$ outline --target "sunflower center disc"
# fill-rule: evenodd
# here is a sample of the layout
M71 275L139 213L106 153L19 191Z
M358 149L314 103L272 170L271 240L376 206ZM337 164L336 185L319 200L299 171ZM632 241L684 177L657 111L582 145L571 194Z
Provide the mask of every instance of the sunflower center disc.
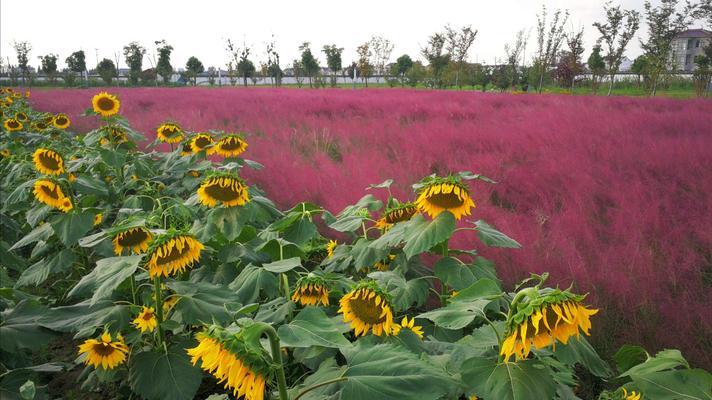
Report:
M144 230L138 230L123 234L119 239L118 242L122 247L132 247L137 245L143 243L146 239L148 235Z
M59 169L59 166L58 161L46 154L42 154L41 156L40 154L40 161L44 167L50 170L55 171Z
M40 187L42 191L42 192L46 194L48 196L54 199L59 199L59 194L56 187L55 186L54 190L50 190L50 188L46 186L42 186Z
M210 139L205 137L200 137L196 139L195 143L197 147L201 149L210 144Z
M361 320L369 324L374 325L385 321L386 318L380 317L382 311L380 307L375 304L375 296L373 299L367 300L360 298L350 300L350 306L356 316Z
M429 196L427 200L431 203L442 208L449 209L456 208L463 205L465 202L453 193L449 193L445 194L441 193L437 193Z
M207 186L204 191L211 197L220 201L226 202L229 201L234 200L238 197L238 193L233 190L229 187L222 187L216 184L215 185Z
M187 244L183 246L182 250L178 250L177 246L172 247L168 255L166 255L157 259L157 264L160 265L167 264L174 261L181 259L184 254L188 253L190 249Z
M93 346L93 351L103 357L105 357L110 355L116 350L110 345L102 343L98 343Z
M222 149L230 151L239 149L241 147L241 143L237 140L230 140L225 142L221 145Z
M97 104L100 109L104 111L109 111L113 109L114 107L114 101L106 97L103 97L98 100Z

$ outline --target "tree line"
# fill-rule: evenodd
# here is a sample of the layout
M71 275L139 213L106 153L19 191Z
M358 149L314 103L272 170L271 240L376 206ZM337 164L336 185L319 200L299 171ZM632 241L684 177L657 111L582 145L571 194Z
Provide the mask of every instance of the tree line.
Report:
M567 10L548 10L545 5L536 16L534 52L528 61L525 56L532 30L522 29L516 32L513 40L504 45L504 57L496 59L493 65L469 62L468 57L479 31L469 26L454 28L448 25L429 36L420 53L425 62L417 61L405 53L390 63L395 44L381 36L374 36L357 47L355 60L345 66L342 57L344 48L331 43L320 50L313 50L309 41L299 45L299 57L285 64L281 62L274 37L265 45L266 60L254 64L255 48L244 42L240 45L229 39L225 42L228 59L225 76L231 85L254 83L259 79L268 79L273 86L281 86L284 75L293 77L297 85L313 87L337 86L337 77L351 77L367 86L374 76L382 77L389 86L420 86L439 88L472 86L484 90L517 90L542 92L547 83L572 90L576 84L587 84L595 94L607 80L607 95L611 94L616 76L619 72L626 49L640 28L641 20L647 25L648 36L639 40L644 53L633 61L631 70L637 77L637 83L654 96L662 81L677 68L671 61L674 38L689 27L696 20L701 20L712 30L712 0L703 0L693 3L688 0L660 0L657 6L646 0L643 11L624 9L610 1L604 4L605 19L592 24L599 35L584 65L583 28L568 32L565 28L570 16ZM117 67L121 54L128 68L127 80L129 85L149 85L170 84L175 71L171 58L173 47L164 40L154 41L155 49L149 57L146 48L137 42L128 43L114 60L105 58L97 62L94 70L108 86L118 77ZM52 84L60 77L67 86L75 86L77 79L87 79L86 54L80 49L65 59L67 67L62 72L57 68L58 55L53 53L39 56L39 69ZM699 95L707 93L712 75L712 40L695 59L694 83ZM11 79L30 80L29 55L32 48L28 42L14 42L18 66L9 65ZM195 85L199 74L207 72L202 62L194 56L188 59L181 74L181 81ZM207 69L208 82L214 85L218 72L214 67ZM319 58L321 52L327 67L322 69Z

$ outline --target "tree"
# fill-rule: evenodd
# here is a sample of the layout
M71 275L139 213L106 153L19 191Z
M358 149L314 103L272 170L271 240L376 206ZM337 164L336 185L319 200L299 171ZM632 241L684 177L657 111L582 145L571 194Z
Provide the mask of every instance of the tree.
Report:
M154 42L157 47L157 51L159 56L156 65L156 73L163 78L164 85L171 81L170 80L173 73L173 68L170 62L171 54L173 50L173 47L167 44L165 40L162 40Z
M631 66L631 72L637 75L637 84L640 88L641 81L641 77L647 74L648 63L645 55L639 55L634 61Z
M405 83L405 76L408 71L413 67L413 60L406 53L398 58L393 66L393 73L398 76L402 87Z
M522 61L528 40L528 34L523 30L519 30L516 35L513 44L505 44L505 51L507 59L507 63L509 70L506 74L499 74L499 80L503 79L508 76L511 80L509 86L511 87L516 85L518 79L519 67L521 61Z
M305 42L298 48L301 52L301 64L304 72L308 79L310 89L312 86L312 80L319 70L319 65L317 59L313 55L311 51L309 42Z
M429 37L426 47L421 49L421 53L428 62L433 78L433 83L438 87L442 87L443 83L442 78L442 73L445 68L450 63L451 55L445 50L446 39L445 35L441 33L435 33Z
M371 65L375 68L375 73L383 76L387 75L386 65L390 59L394 46L389 40L381 36L373 36L368 43L373 57Z
M607 96L611 95L614 79L619 69L625 49L639 27L640 14L634 10L622 10L620 6L613 7L610 1L604 4L604 9L606 13L606 23L596 22L592 25L598 29L600 36L597 43L604 43L606 52L604 59L606 63L607 71L609 78L609 86Z
M472 71L472 82L473 86L480 84L482 92L485 92L487 87L490 83L492 78L492 71L490 67L479 64L474 64Z
M279 62L280 56L276 50L276 46L275 41L273 36L271 43L270 41L267 45L267 53L268 57L267 66L267 74L272 79L274 86L281 86L281 79L283 72L280 67Z
M302 86L304 73L304 69L302 63L299 59L295 59L292 64L293 74L293 75L298 86L300 89Z
M604 60L600 53L601 51L601 45L597 45L593 48L592 52L587 61L589 71L591 72L592 78L592 89L594 94L596 94L600 78L605 74L606 70L606 65Z
M693 73L693 79L697 96L700 97L706 96L712 83L712 46L705 46L703 54L695 56L694 60L696 67Z
M661 0L660 6L654 7L646 0L644 4L646 21L648 29L648 37L645 42L641 41L641 46L645 53L648 64L648 70L652 86L651 93L655 97L660 76L668 70L670 59L674 59L672 52L672 41L678 34L686 29L691 22L693 8L688 3L682 10L678 11L679 0ZM673 70L676 65L672 65Z
M372 53L370 47L370 42L366 42L357 48L358 59L357 63L359 76L365 81L365 86L368 87L368 79L372 72L372 66L370 60Z
M566 69L570 75L570 80L566 82L572 93L575 81L575 77L583 72L583 66L581 58L584 52L583 41L583 35L584 31L582 27L581 31L568 33L565 38L568 47L568 51L564 53L564 57L562 59Z
M197 78L198 74L204 72L204 67L202 63L197 57L191 56L188 60L186 64L186 73L190 80L191 78L194 86L197 85Z
M335 44L330 45L325 45L322 50L325 54L327 59L327 65L329 69L332 73L331 82L331 86L334 87L336 86L336 75L338 71L342 69L342 56L343 48L337 48Z
M13 42L13 46L16 53L17 58L18 66L22 74L23 86L25 83L26 77L29 77L29 54L32 48L31 44L25 40L21 42Z
M535 65L538 76L538 84L537 89L540 94L542 91L543 79L550 65L554 63L564 37L564 28L569 16L568 10L563 13L557 9L554 13L550 24L547 31L547 9L543 4L541 14L537 14L537 53L535 59Z
M406 82L409 86L414 87L425 79L427 72L427 70L420 61L415 61L412 66L406 73Z
M456 63L457 70L456 71L455 85L460 87L460 75L465 62L466 62L469 50L475 39L478 31L471 28L471 26L464 26L458 31L452 28L449 25L445 27L448 41L448 51L452 56L453 61Z
M83 50L80 50L73 53L68 57L67 57L65 61L67 65L69 72L72 73L78 74L80 75L86 71L86 59L85 54Z
M57 67L57 63L58 55L54 54L46 54L48 55L38 57L40 60L41 66L41 70L48 78L49 82L53 83L55 82L58 71Z
M230 69L234 64L235 68L232 74L236 73L243 78L243 85L247 87L247 79L253 76L256 72L256 68L252 61L248 59L251 49L244 41L242 48L236 47L230 39L227 39L227 48L233 60L228 65L229 69L227 74L231 73ZM230 82L234 82L232 78Z
M146 49L136 42L132 42L123 48L123 52L126 64L129 66L129 74L128 79L130 84L137 85L141 76L143 59L146 52Z
M117 70L115 65L113 61L109 59L105 58L98 63L97 68L96 67L97 72L107 85L111 85L113 77L117 76Z

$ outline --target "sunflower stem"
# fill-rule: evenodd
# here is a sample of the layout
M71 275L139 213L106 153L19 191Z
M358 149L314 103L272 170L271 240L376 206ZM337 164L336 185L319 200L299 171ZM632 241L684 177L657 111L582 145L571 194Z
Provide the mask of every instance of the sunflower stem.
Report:
M159 275L154 278L154 293L156 309L157 327L157 337L158 345L162 347L163 341L163 333L161 325L163 321L163 305L161 289L161 279Z
M134 305L137 305L136 290L136 284L134 275L131 275L130 278L130 284L132 297L132 301Z
M276 331L271 325L261 322L256 322L256 325L260 328L261 332L267 335L269 339L271 352L273 363L277 366L276 373L279 395L279 400L289 400L283 362L281 354L281 350L280 341Z

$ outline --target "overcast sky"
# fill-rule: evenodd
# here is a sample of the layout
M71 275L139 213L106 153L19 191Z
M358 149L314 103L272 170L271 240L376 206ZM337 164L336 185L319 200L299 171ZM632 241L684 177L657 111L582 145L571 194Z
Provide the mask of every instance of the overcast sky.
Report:
M154 41L164 39L175 48L171 61L175 68L182 68L190 56L197 56L205 66L225 66L228 59L225 44L227 37L240 44L244 41L253 47L252 60L257 64L266 59L265 44L274 35L283 68L298 55L298 46L305 41L309 41L321 64L325 66L325 57L321 50L324 45L334 43L344 48L343 60L345 65L356 59L355 48L373 35L381 35L395 43L392 60L404 53L421 58L419 53L428 36L448 23L455 27L470 25L479 32L470 53L469 60L489 63L504 57L504 44L512 41L518 29L531 29L527 59L535 49L536 14L544 3L551 10L558 8L569 10L571 15L566 27L569 31L585 28L585 59L598 36L592 22L604 20L603 1L591 0L498 0L427 1L415 0L369 0L253 1L181 1L128 0L111 2L82 0L61 1L53 0L0 0L0 55L6 64L8 58L15 63L12 41L29 41L32 46L30 64L37 66L39 54L59 53L60 69L65 66L64 60L73 51L80 49L85 51L89 68L95 66L97 57L113 59L129 41L138 41L149 49L148 55L155 54ZM643 0L618 0L623 7L643 11ZM632 59L641 53L637 38L631 44L626 54ZM646 34L643 21L638 36ZM150 62L145 58L144 68L151 67ZM119 66L124 67L125 63L121 54Z

